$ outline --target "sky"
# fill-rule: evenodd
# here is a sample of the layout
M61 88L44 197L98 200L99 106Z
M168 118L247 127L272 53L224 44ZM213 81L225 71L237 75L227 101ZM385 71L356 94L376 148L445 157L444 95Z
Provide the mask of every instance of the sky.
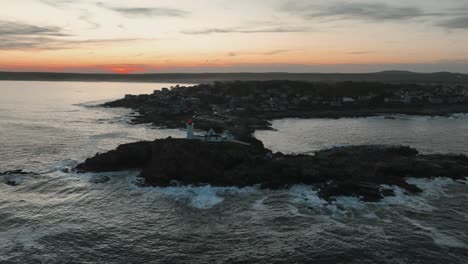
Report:
M468 73L468 0L237 0L15 0L0 0L0 71L30 71L104 73L226 72L373 72L387 70L407 70L421 72L433 72L446 71Z

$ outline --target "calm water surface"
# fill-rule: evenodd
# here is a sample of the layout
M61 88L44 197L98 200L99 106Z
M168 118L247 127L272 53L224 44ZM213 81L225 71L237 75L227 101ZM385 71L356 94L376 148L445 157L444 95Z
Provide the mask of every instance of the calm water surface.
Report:
M135 186L137 172L80 175L62 172L95 153L111 149L122 143L172 136L183 137L184 131L154 129L149 126L126 124L132 113L125 109L108 109L92 106L128 94L150 93L169 84L34 82L0 82L0 171L11 169L27 169L39 175L0 176L0 225L0 263L316 263L468 263L468 187L465 182L454 182L445 178L434 180L408 180L426 190L419 196L409 196L395 188L397 195L378 203L363 203L353 198L340 197L331 205L318 198L315 189L305 186L296 186L289 190L277 191L259 190L255 188L216 188L210 187L142 188ZM279 120L274 122L275 131L260 131L255 134L273 149L288 152L304 153L337 145L380 143L412 145L424 152L468 152L467 118L461 115L450 118L398 117L392 120L377 118L326 120ZM96 185L95 179L110 175L111 181ZM3 183L12 179L21 184L14 187Z
M277 131L257 131L255 136L264 142L267 147L277 151L288 153L310 153L321 149L339 146L369 144L387 144L391 145L398 144L414 147L423 153L459 153L468 154L468 114L456 114L450 117L436 117L395 115L384 117L358 118L328 119L285 119L273 121L273 128Z

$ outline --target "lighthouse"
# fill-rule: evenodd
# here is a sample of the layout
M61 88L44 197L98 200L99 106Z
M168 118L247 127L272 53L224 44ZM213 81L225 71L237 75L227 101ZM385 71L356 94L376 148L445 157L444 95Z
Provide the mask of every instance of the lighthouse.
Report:
M194 124L193 126L193 122L192 120L188 120L187 123L187 139L193 139L194 137L193 130L194 128L193 129Z

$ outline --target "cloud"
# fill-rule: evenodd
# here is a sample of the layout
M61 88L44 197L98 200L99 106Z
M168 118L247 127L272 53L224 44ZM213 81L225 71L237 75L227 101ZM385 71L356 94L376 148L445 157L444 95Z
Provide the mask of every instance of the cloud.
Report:
M92 17L93 17L91 13L88 11L83 9L82 11L81 9L82 14L77 18L83 21L91 26L91 29L96 29L100 27L100 24L94 21Z
M241 33L245 34L262 33L286 33L305 32L309 32L313 30L306 27L274 27L256 28L252 28L235 27L231 28L211 28L196 30L186 30L181 32L185 34L198 35L218 34L229 33Z
M290 1L281 7L282 11L294 14L300 15L307 19L326 18L351 19L378 21L390 21L409 20L422 17L443 15L440 13L427 13L415 6L401 6L391 5L384 3L372 3L374 2L364 3L338 2L331 2L324 5L316 5L295 1Z
M229 52L228 55L229 57L233 57L241 55L265 55L269 56L276 55L281 53L285 53L293 51L294 50L288 50L285 49L281 50L274 50L263 52Z
M76 48L82 48L102 46L107 46L113 44L139 41L142 39L100 39L78 40L67 39L59 38L27 36L0 36L0 50L60 50Z
M64 34L62 29L60 27L31 25L22 23L0 20L0 50L58 50L74 48L101 46L123 42L136 41L140 39L93 39L83 40L69 39L73 35Z
M122 14L126 16L133 17L184 17L190 14L190 13L184 10L180 9L173 8L157 7L122 7L110 6L105 4L101 2L97 2L98 6L109 9Z
M39 1L50 6L52 6L58 8L63 7L65 5L71 4L79 2L78 0L43 0Z
M290 52L292 50L274 50L270 51L262 53L264 55L275 55L277 54Z
M459 16L461 17L456 17L437 24L438 26L450 29L468 29L468 16Z
M10 36L19 35L36 35L59 36L68 36L62 33L62 29L58 27L49 27L39 26L21 23L8 21L0 20L0 36L6 36L6 35Z

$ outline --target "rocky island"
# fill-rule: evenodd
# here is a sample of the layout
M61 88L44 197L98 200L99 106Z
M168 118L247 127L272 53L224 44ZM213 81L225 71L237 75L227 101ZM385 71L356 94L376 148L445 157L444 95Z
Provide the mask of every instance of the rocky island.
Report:
M152 123L158 127L181 128L188 119L193 119L199 129L229 130L237 141L210 142L202 137L192 139L192 120L187 124L188 139L175 139L171 138L121 145L117 149L89 158L75 168L79 172L105 172L121 170L140 170L145 185L153 186L192 185L233 186L258 186L272 189L285 188L297 184L315 185L322 198L329 201L338 196L355 196L365 201L378 201L386 196L393 195L393 189L389 186L397 186L411 193L422 192L417 186L407 183L405 177L423 178L448 177L455 179L465 179L468 175L468 157L461 155L421 155L417 150L403 146L350 146L319 151L312 155L288 155L272 152L264 147L262 142L251 136L256 129L270 129L269 120L287 117L355 117L397 113L424 115L445 115L458 112L468 112L468 88L460 85L442 86L438 85L366 83L316 83L293 81L257 81L241 82L237 81L182 87L165 88L150 95L128 95L123 99L107 103L105 107L125 107L133 109L140 114L133 120L138 123Z
M422 192L418 187L405 181L405 177L430 178L445 176L455 179L464 179L468 174L468 157L460 155L420 155L416 149L400 146L352 146L319 151L312 155L286 155L279 153L272 154L269 150L260 145L248 145L230 142L211 143L195 140L166 138L149 142L140 142L121 145L117 149L89 158L75 169L81 172L105 172L123 170L141 170L141 175L146 185L152 186L191 185L234 186L247 186L258 185L262 188L279 189L298 184L315 185L319 190L319 196L328 201L337 196L355 196L365 201L376 201L393 194L393 190L387 186L397 186L411 193Z

